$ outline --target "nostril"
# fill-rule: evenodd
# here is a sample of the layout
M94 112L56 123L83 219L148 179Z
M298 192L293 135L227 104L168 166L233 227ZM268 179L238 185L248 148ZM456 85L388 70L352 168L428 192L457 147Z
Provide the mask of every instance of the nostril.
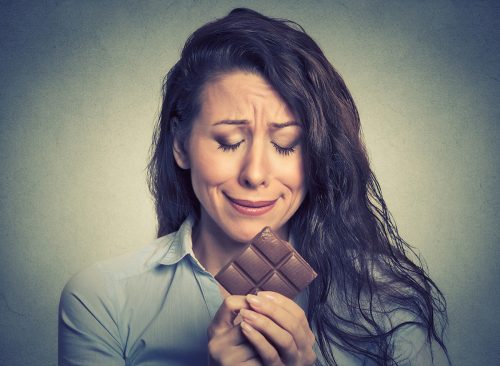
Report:
M247 188L251 188L253 185L251 181L249 179L245 178L243 181L244 184L243 185Z
M240 178L240 184L246 188L256 188L260 186L267 186L268 182L268 178L265 176L261 174L256 174L252 175L248 174L243 174Z

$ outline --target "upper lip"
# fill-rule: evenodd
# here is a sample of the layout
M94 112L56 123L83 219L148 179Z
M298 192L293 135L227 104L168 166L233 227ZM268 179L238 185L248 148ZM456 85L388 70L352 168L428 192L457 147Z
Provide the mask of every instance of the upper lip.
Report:
M231 201L237 204L242 206L254 208L258 208L268 206L273 204L276 200L277 199L271 200L265 200L257 201L243 200L237 199L227 196Z

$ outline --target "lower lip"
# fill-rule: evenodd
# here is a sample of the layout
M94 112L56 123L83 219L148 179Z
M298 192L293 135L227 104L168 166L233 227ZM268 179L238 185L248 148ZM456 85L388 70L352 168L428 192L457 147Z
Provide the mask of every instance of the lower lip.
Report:
M259 207L249 207L240 205L230 200L229 201L235 210L240 213L245 215L252 216L259 216L264 214L270 211L275 205L275 203L272 204L267 206Z

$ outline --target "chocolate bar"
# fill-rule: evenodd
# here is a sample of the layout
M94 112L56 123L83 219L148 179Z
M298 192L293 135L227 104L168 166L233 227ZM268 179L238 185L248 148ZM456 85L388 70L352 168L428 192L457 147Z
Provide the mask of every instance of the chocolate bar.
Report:
M231 294L238 295L254 294L261 290L278 292L292 299L318 276L310 266L289 243L278 238L269 227L265 227L261 232L256 235L240 254L222 268L215 277L218 282Z

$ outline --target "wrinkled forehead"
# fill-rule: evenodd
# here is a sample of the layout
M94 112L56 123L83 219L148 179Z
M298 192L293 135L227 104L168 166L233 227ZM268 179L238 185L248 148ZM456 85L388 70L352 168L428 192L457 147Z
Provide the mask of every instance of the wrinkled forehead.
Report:
M258 74L240 71L237 71L223 74L208 82L204 86L200 94L200 115L206 122L224 119L246 119L251 121L260 118L275 122L281 122L294 120L295 118L287 104L268 82Z

